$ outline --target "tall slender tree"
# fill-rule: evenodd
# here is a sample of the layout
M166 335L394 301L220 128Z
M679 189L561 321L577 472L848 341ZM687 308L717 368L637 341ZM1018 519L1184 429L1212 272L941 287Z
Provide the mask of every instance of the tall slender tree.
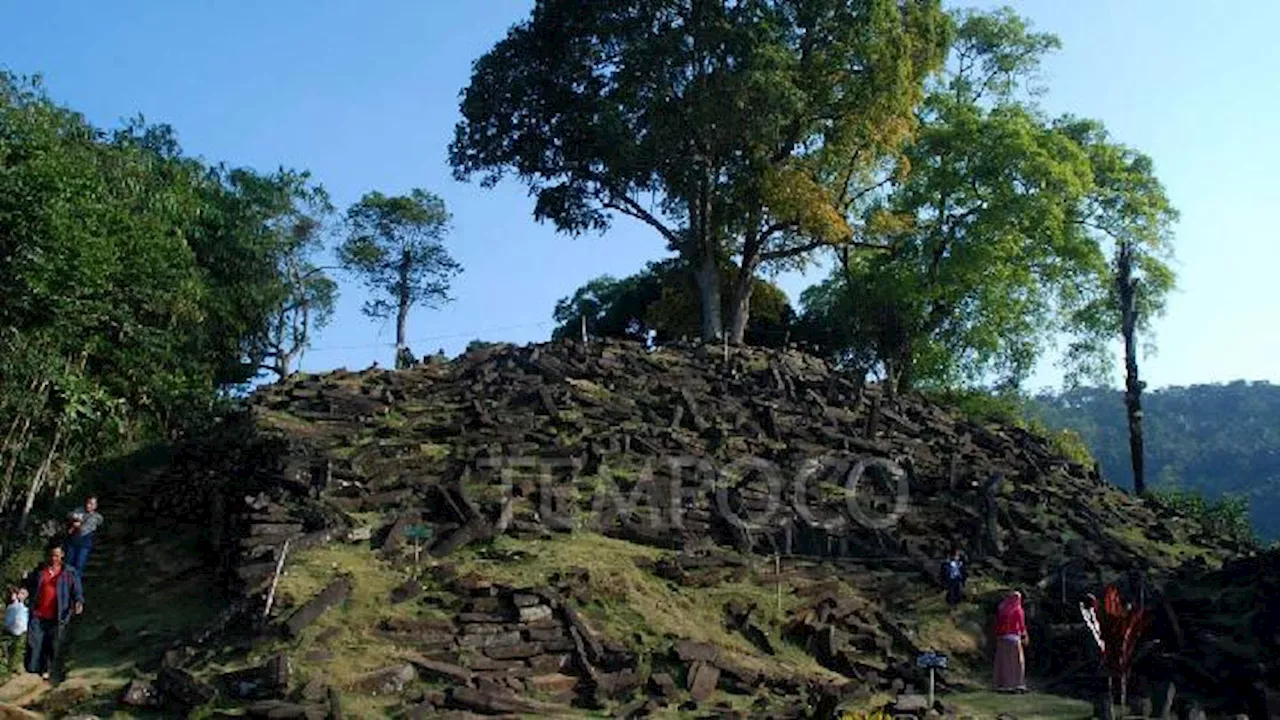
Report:
M1125 388L1124 400L1128 425L1133 488L1138 495L1146 492L1142 397L1145 385L1140 378L1138 362L1139 335L1150 331L1151 321L1163 314L1165 299L1176 283L1171 267L1173 231L1178 216L1155 172L1150 157L1111 141L1099 122L1068 119L1062 123L1064 131L1072 135L1088 151L1094 178L1092 189L1078 211L1076 221L1109 250L1110 263L1098 272L1096 281L1084 291L1092 294L1093 302L1083 307L1076 317L1077 340L1071 349L1077 357L1091 359L1097 377L1106 369L1109 341L1119 334L1123 344Z
M347 210L348 236L338 250L340 264L362 278L373 296L364 304L364 312L371 317L382 318L394 316L396 320L396 366L403 367L408 362L407 325L410 309L416 305L434 308L451 300L449 293L451 281L462 269L442 244L449 229L451 218L442 199L423 189L414 189L406 196L388 196L376 191L365 195Z

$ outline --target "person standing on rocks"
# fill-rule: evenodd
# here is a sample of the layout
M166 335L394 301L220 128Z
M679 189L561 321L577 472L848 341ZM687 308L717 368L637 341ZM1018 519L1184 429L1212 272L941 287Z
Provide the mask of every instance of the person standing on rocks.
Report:
M31 611L32 617L28 627L25 668L28 672L38 674L47 681L58 664L64 633L72 617L83 612L84 600L80 578L75 569L63 562L65 554L62 547L55 545L50 548L46 562L33 570L27 577L26 586L33 601Z
M960 548L954 548L949 560L944 563L942 570L943 580L947 588L947 601L950 606L954 607L961 602L963 595L963 587L967 579L965 567Z
M1029 643L1026 627L1021 592L1013 591L1001 603L997 611L995 628L996 648L994 663L994 679L995 689L999 692L1026 692L1024 647Z
M64 546L67 564L75 569L78 577L83 578L89 555L93 547L97 531L104 522L103 516L97 512L97 497L89 496L85 501L84 508L70 512L68 537Z

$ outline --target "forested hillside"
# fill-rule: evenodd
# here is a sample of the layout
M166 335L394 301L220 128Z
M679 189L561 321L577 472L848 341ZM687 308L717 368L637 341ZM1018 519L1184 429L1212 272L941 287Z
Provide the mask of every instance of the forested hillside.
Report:
M1253 522L1259 534L1268 539L1280 538L1280 386L1264 382L1237 381L1230 384L1164 388L1144 395L1147 470L1153 487L1179 487L1202 491L1209 499L1238 493L1249 501ZM1085 440L1100 463L1108 480L1127 487L1130 483L1127 427L1122 392L1113 389L1083 388L1056 395L1036 396L1031 408L1051 427L1075 429Z

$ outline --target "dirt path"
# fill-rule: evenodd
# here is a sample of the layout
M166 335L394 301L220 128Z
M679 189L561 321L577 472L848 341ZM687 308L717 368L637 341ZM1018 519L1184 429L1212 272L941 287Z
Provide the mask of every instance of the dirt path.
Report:
M143 478L121 490L101 496L100 501L106 521L85 573L85 614L73 620L67 645L67 677L55 686L22 672L0 687L0 702L57 715L72 710L111 717L120 691L132 678L154 672L165 648L182 633L207 621L222 607L213 586L212 574L202 567L198 552L199 517L189 522L167 522L158 527L147 506L153 479Z

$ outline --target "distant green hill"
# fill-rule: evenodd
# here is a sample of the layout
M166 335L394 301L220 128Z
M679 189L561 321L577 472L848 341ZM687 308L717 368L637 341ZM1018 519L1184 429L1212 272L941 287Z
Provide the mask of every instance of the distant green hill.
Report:
M1238 381L1223 385L1201 385L1165 388L1144 394L1146 453L1149 485L1154 488L1175 487L1200 491L1210 500L1233 494L1248 499L1255 528L1264 539L1280 539L1280 384ZM1126 419L1121 391L1104 388L1083 388L1056 395L1040 395L1032 401L1031 412L1052 428L1076 430L1089 445L1108 479L1121 486L1131 486Z

